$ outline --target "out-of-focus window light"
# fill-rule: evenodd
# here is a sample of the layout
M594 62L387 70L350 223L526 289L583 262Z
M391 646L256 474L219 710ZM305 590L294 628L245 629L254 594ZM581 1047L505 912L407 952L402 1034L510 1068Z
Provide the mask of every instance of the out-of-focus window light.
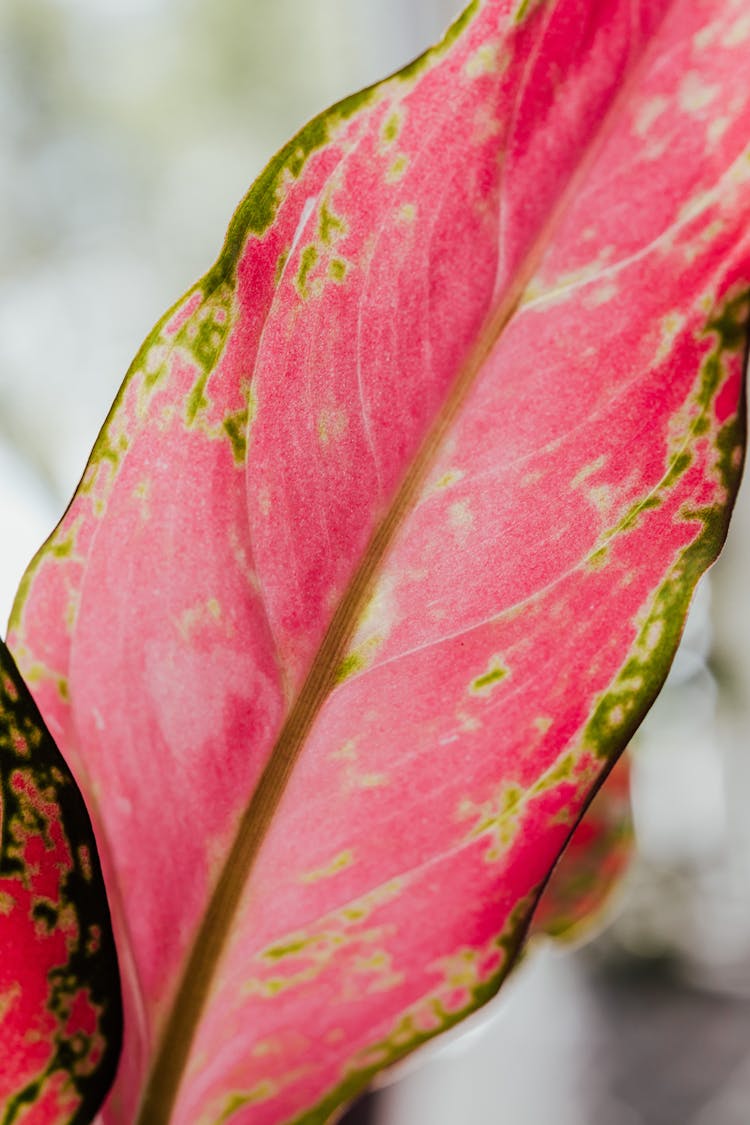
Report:
M53 526L57 515L55 503L50 491L28 463L15 452L0 436L0 583L0 636L4 634L14 595L24 571L30 559Z

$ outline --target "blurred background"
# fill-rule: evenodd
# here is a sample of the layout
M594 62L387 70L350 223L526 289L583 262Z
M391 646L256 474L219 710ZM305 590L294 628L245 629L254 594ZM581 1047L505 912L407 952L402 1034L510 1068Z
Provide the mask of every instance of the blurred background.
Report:
M455 0L0 0L0 615L5 621L16 585L29 558L60 515L131 357L156 318L216 258L232 210L272 152L303 122L329 102L403 64L438 35L460 6ZM750 563L750 488L740 500L727 551L700 592L676 668L633 753L633 781L637 855L607 926L596 940L572 952L544 946L530 956L497 1000L443 1047L431 1050L394 1085L356 1107L348 1121L380 1125L745 1125L750 1121L750 819L744 812L750 799L748 598L742 580Z

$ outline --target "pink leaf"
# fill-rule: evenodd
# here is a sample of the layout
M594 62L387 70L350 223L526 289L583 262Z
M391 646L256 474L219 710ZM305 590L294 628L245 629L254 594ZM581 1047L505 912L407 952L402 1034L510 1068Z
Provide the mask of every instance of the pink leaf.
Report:
M43 725L34 704L4 644L0 641L0 1018L0 1112L3 1125L84 1125L97 1111L114 1077L121 1037L121 1010L116 959L106 899L90 822L75 783Z
M441 45L399 74L315 119L274 159L239 208L215 268L159 323L137 357L65 519L29 570L14 612L12 644L51 730L76 770L94 809L125 979L126 1047L107 1122L194 1125L323 1121L383 1068L494 995L517 953L541 887L599 780L635 730L666 676L696 579L721 547L742 461L742 352L750 281L747 20L733 0L488 0L472 3Z
M632 859L634 840L630 800L629 757L624 754L616 763L602 788L597 794L573 833L553 872L534 913L531 934L545 934L566 942L575 941L591 936L604 919Z

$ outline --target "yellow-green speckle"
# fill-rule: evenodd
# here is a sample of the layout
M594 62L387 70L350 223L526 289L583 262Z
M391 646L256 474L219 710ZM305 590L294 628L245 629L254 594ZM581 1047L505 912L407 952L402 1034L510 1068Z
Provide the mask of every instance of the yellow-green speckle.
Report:
M335 683L339 684L344 682L351 677L364 670L366 666L362 657L357 653L348 653L340 663L336 670L334 678Z
M217 1121L217 1125L224 1125L238 1110L273 1098L279 1092L276 1084L267 1079L260 1082L246 1093L233 1093L225 1099L220 1115Z
M409 162L408 156L401 152L392 162L387 172L386 179L389 184L394 184L401 180L408 170Z
M500 52L500 44L496 42L489 42L481 45L468 60L465 67L466 74L473 79L488 74L500 72L503 68L503 61Z
M477 804L469 798L463 798L458 807L458 819L474 818L476 822L462 842L467 843L486 836L490 845L484 857L488 863L495 862L501 858L517 832L520 821L520 816L526 794L523 788L517 784L509 783L502 786L490 800Z
M509 671L499 656L494 656L490 661L486 671L471 681L469 692L473 695L486 696L509 675Z
M387 117L383 124L381 131L381 136L384 146L390 146L397 140L403 125L403 120L402 111L397 108Z
M329 246L342 237L347 232L347 225L342 217L334 213L330 206L324 202L320 208L318 222L318 229L320 240L324 246Z
M338 854L334 857L326 864L318 868L300 875L300 881L307 884L315 883L333 877L352 865L354 862L354 853L348 849Z
M319 254L316 245L310 244L303 249L300 255L300 262L295 283L298 292L304 301L309 297L309 279L310 275L318 261Z
M338 283L342 283L346 278L349 268L349 264L344 260L340 258L336 258L330 261L328 268L328 274L330 279Z

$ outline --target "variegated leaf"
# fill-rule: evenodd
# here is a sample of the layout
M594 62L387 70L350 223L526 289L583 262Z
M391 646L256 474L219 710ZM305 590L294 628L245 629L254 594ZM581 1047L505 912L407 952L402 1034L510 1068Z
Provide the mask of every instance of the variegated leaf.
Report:
M114 1076L121 1040L121 1008L117 964L105 893L89 817L75 783L45 727L5 645L0 641L0 1120L5 1125L86 1125L97 1111Z
M741 382L750 267L750 89L746 80L747 16L734 0L474 0L438 47L394 77L317 117L274 159L238 208L218 263L158 325L137 357L66 517L28 573L14 611L12 644L48 723L84 783L107 848L104 859L125 971L127 1046L106 1121L132 1125L321 1123L379 1071L494 995L520 948L537 896L601 775L632 735L667 674L694 585L722 543L743 457Z

